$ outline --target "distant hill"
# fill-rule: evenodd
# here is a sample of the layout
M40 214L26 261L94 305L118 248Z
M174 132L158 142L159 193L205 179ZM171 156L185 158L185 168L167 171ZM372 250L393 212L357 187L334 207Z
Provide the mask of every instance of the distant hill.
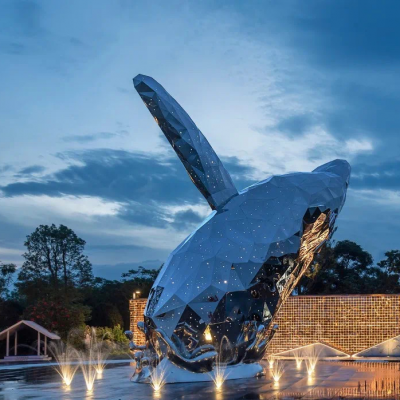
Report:
M99 277L111 280L121 280L121 274L126 272L132 269L136 269L140 266L149 269L155 269L160 267L163 262L159 260L146 260L141 262L127 263L123 263L112 265L106 265L108 264L100 265L93 265L93 273L95 277Z

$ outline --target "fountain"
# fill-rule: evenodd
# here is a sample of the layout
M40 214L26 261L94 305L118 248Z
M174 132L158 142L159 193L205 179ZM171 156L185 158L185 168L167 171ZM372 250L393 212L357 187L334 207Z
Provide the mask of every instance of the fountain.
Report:
M268 355L267 358L266 357L269 367L269 369L272 369L275 361L274 357L272 355Z
M88 354L84 352L80 354L80 366L82 371L86 386L88 391L92 391L96 377L96 369L91 361L93 360L91 358L89 354L89 360L85 360L85 356Z
M272 369L271 370L271 374L275 384L278 384L279 381L284 372L284 365L281 361L277 360L276 360L273 365Z
M88 391L92 391L96 377L100 378L101 377L106 365L106 361L111 351L111 349L105 345L104 341L104 337L99 341L97 337L95 328L91 328L89 335L87 336L86 345L86 350L79 353L80 366L83 374L86 385Z
M61 341L57 342L51 342L49 346L49 350L53 356L57 364L55 369L62 379L64 384L69 387L79 366L78 362L72 362L78 358L78 353L75 348L68 344L69 343L65 344Z
M228 373L226 369L226 365L224 365L217 363L214 368L211 374L210 375L215 385L218 390L221 389L221 388L227 377L229 373Z
M318 362L319 356L319 352L314 349L309 352L309 354L305 357L305 361L308 374L310 376L314 373L316 366Z
M153 368L151 372L149 377L151 386L155 392L159 392L162 387L164 386L165 382L165 376L166 370L165 366L160 363L154 368Z
M227 370L227 365L232 362L234 358L231 344L227 336L224 335L222 339L220 344L220 348L216 360L215 365L210 375L217 389L220 390L223 384L227 378L229 374Z
M295 360L297 369L301 369L301 367L303 359L297 351L295 354Z
M104 341L104 335L99 342L97 338L96 332L95 328L92 328L91 336L90 341L90 345L92 349L93 355L95 359L95 369L98 377L101 377L106 366L106 362L111 352L111 347L106 345Z

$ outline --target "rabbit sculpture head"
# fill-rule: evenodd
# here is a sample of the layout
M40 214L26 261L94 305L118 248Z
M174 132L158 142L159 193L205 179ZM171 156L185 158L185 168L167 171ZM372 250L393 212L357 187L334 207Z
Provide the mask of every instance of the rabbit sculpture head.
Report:
M207 140L181 106L151 77L139 75L134 78L134 86L185 167L191 179L210 205L212 212L168 257L151 290L145 312L145 320L142 326L150 345L162 356L167 355L172 362L192 371L203 372L211 369L222 342L229 342L232 349L228 363L251 362L261 359L274 331L272 320L278 309L289 295L323 244L332 234L335 220L344 203L350 175L350 166L345 160L335 160L321 166L309 173L295 173L270 177L241 191L237 190L229 174Z

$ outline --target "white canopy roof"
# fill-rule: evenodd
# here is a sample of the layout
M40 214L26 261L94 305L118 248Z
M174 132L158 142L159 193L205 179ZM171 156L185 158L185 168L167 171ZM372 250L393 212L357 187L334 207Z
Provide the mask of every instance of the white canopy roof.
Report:
M17 323L6 329L1 332L0 333L0 340L5 339L7 335L7 331L9 334L13 334L14 332L24 328L24 324L25 325L39 332L50 339L59 340L61 338L57 335L48 331L48 330L36 323L32 321L24 320L22 320Z

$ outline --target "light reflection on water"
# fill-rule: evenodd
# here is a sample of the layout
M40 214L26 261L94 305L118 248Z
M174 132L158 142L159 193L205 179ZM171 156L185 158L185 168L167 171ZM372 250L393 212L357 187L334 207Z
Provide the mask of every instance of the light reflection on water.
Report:
M200 392L203 399L225 400L246 398L259 400L264 399L306 399L373 398L400 399L400 378L399 363L319 362L311 379L307 375L306 368L297 369L295 361L287 361L278 386L274 386L271 376L267 375L260 378L226 381L222 389L217 392L213 382L186 384L165 385L160 393L155 393L150 385L132 383L129 379L134 369L126 362L109 363L104 371L101 379L97 379L92 392L87 392L86 387L81 371L78 371L70 388L62 385L60 377L50 365L36 367L30 366L9 368L4 365L0 366L0 399L9 400L46 399L88 399L161 399L165 400L180 399L196 399Z

